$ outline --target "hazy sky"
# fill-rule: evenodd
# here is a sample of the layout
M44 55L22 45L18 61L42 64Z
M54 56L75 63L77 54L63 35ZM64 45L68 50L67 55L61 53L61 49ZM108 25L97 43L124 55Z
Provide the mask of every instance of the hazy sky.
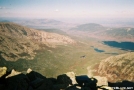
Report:
M134 0L0 0L0 17L18 17L43 18L57 18L64 19L73 18L77 18L81 19L86 18L123 18L134 18Z

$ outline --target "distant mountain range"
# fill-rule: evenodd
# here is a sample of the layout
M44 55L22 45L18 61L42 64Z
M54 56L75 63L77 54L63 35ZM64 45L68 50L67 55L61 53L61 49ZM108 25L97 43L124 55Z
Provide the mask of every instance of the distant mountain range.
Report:
M0 19L0 22L13 22L18 24L21 25L36 29L61 29L65 28L63 29L73 27L75 24L66 23L64 22L52 19L14 19L10 18L12 19L9 18L5 19L7 18L3 19Z
M2 22L4 23L0 23L0 51L1 55L0 57L3 58L8 61L15 61L21 58L26 59L33 59L36 53L35 51L37 50L44 49L47 47L52 47L52 48L56 46L57 45L59 45L72 44L76 42L70 38L66 36L54 33L51 33L43 31L33 29L29 28L16 24L7 22L6 23Z
M81 31L95 32L99 30L100 31L101 30L105 30L105 27L99 24L93 23L88 23L86 24L82 24L75 27L77 28L72 28L72 30Z
M99 37L105 40L119 41L130 41L134 42L134 28L126 27L122 28L124 27L120 28L110 28L105 31L100 33L96 33L97 36L101 36Z
M86 24L78 25L77 27L70 29L71 33L72 33L77 36L81 36L85 37L83 36L94 38L101 40L114 41L127 41L134 42L134 28L128 27L114 28L116 27L108 28L110 27L105 27L99 24L91 23Z
M96 23L92 23L80 24L80 25L68 23L62 22L57 20L49 19L4 19L0 20L2 22L12 22L22 25L32 28L37 29L41 29L45 31L45 30L49 32L53 31L59 33L59 32L61 33L65 33L73 35L79 37L84 37L95 38L100 40L113 41L119 41L119 42L123 41L127 41L134 42L134 28L130 27L123 27L125 26L120 27L116 28L118 27L106 27L102 25Z

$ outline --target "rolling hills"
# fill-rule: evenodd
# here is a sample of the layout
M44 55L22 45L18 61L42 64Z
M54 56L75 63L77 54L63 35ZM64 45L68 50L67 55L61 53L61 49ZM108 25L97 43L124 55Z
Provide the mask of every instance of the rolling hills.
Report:
M93 23L86 23L88 24L83 24L79 25L74 28L70 29L70 32L77 36L81 36L83 37L85 36L91 38L95 38L102 41L116 41L120 42L125 41L123 42L127 41L134 42L134 29L130 27L117 27L119 28L115 27L106 27L99 24Z
M120 41L118 42L127 41L134 42L134 30L133 28L128 26L127 28L127 26L123 27L125 26L119 27L115 27L111 26L107 27L100 24L94 23L89 23L81 24L77 25L79 24L66 23L61 21L50 19L8 19L6 20L7 19L1 21L12 22L22 25L32 28L38 29L46 31L51 32L51 31L63 34L69 34L73 36L81 37L85 37L94 38L102 41L106 40L104 41Z
M76 28L71 29L73 30L84 31L93 32L105 30L105 27L99 24L93 23L86 23L88 24L83 24L76 26Z
M109 40L112 41L110 40L115 41L127 41L134 42L134 38L133 40L134 36L134 28L126 27L122 27L120 28L109 28L109 29L105 31L100 33L96 33L95 35L100 37L101 39L105 40Z
M13 22L18 24L21 25L32 28L37 29L65 29L70 28L76 26L76 25L71 23L70 25L70 23L66 23L58 20L52 19L45 19L47 18L41 19L30 19L22 18L24 19L20 18L0 18L0 22Z

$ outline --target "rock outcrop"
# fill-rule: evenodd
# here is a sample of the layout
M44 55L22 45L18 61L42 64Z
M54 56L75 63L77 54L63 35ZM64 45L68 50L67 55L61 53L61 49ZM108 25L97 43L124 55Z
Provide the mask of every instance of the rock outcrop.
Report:
M120 82L125 80L132 81L133 83L134 79L134 52L130 52L125 54L114 56L112 56L106 59L101 61L101 63L100 63L97 71L99 75L104 76L108 78L108 81L113 82Z
M109 87L107 86L97 86L97 84L98 80L94 78L90 78L87 76L86 75L82 76L73 76L75 75L74 72L68 72L64 74L57 76L57 78L48 78L44 76L37 72L33 71L30 69L28 69L27 72L27 74L24 74L20 72L13 70L12 69L11 73L7 73L0 78L0 90L112 90L111 88L107 89L105 89Z
M74 72L67 72L66 74L69 78L70 76L70 78L72 82L72 84L77 84L75 77L76 76Z
M19 59L25 59L30 60L34 58L36 54L35 50L36 51L42 49L46 49L44 48L49 47L53 48L57 45L74 44L76 42L67 36L61 35L54 33L49 33L44 31L38 30L33 29L22 26L12 23L0 23L0 55L1 53L0 57L8 61L15 61Z
M13 69L9 75L5 77L8 78L14 76L21 74L21 72L16 71Z
M5 67L0 67L0 77L1 77L6 74L7 68Z

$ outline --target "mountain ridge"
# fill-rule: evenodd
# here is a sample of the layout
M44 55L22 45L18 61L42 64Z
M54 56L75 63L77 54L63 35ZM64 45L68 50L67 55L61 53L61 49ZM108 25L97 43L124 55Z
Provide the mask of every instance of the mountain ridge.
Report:
M114 82L119 82L124 80L133 81L134 81L134 76L133 78L134 72L133 74L134 68L133 70L134 60L134 52L130 52L128 53L127 53L115 56L112 56L101 61L99 65L97 70L98 74L102 76L106 76L107 77L109 81Z
M79 25L75 28L72 28L72 30L85 31L92 32L96 32L96 29L98 31L99 30L100 31L106 28L102 26L102 25L94 23L86 23L88 24L83 24Z
M76 42L67 36L61 35L54 33L50 33L43 31L41 31L29 28L13 23L9 22L11 23L4 22L6 23L0 23L0 40L1 46L0 44L1 58L2 56L5 60L14 61L18 60L20 57L29 59L33 59L36 53L35 51L41 49L45 48L45 46L53 48L57 45L73 44Z

